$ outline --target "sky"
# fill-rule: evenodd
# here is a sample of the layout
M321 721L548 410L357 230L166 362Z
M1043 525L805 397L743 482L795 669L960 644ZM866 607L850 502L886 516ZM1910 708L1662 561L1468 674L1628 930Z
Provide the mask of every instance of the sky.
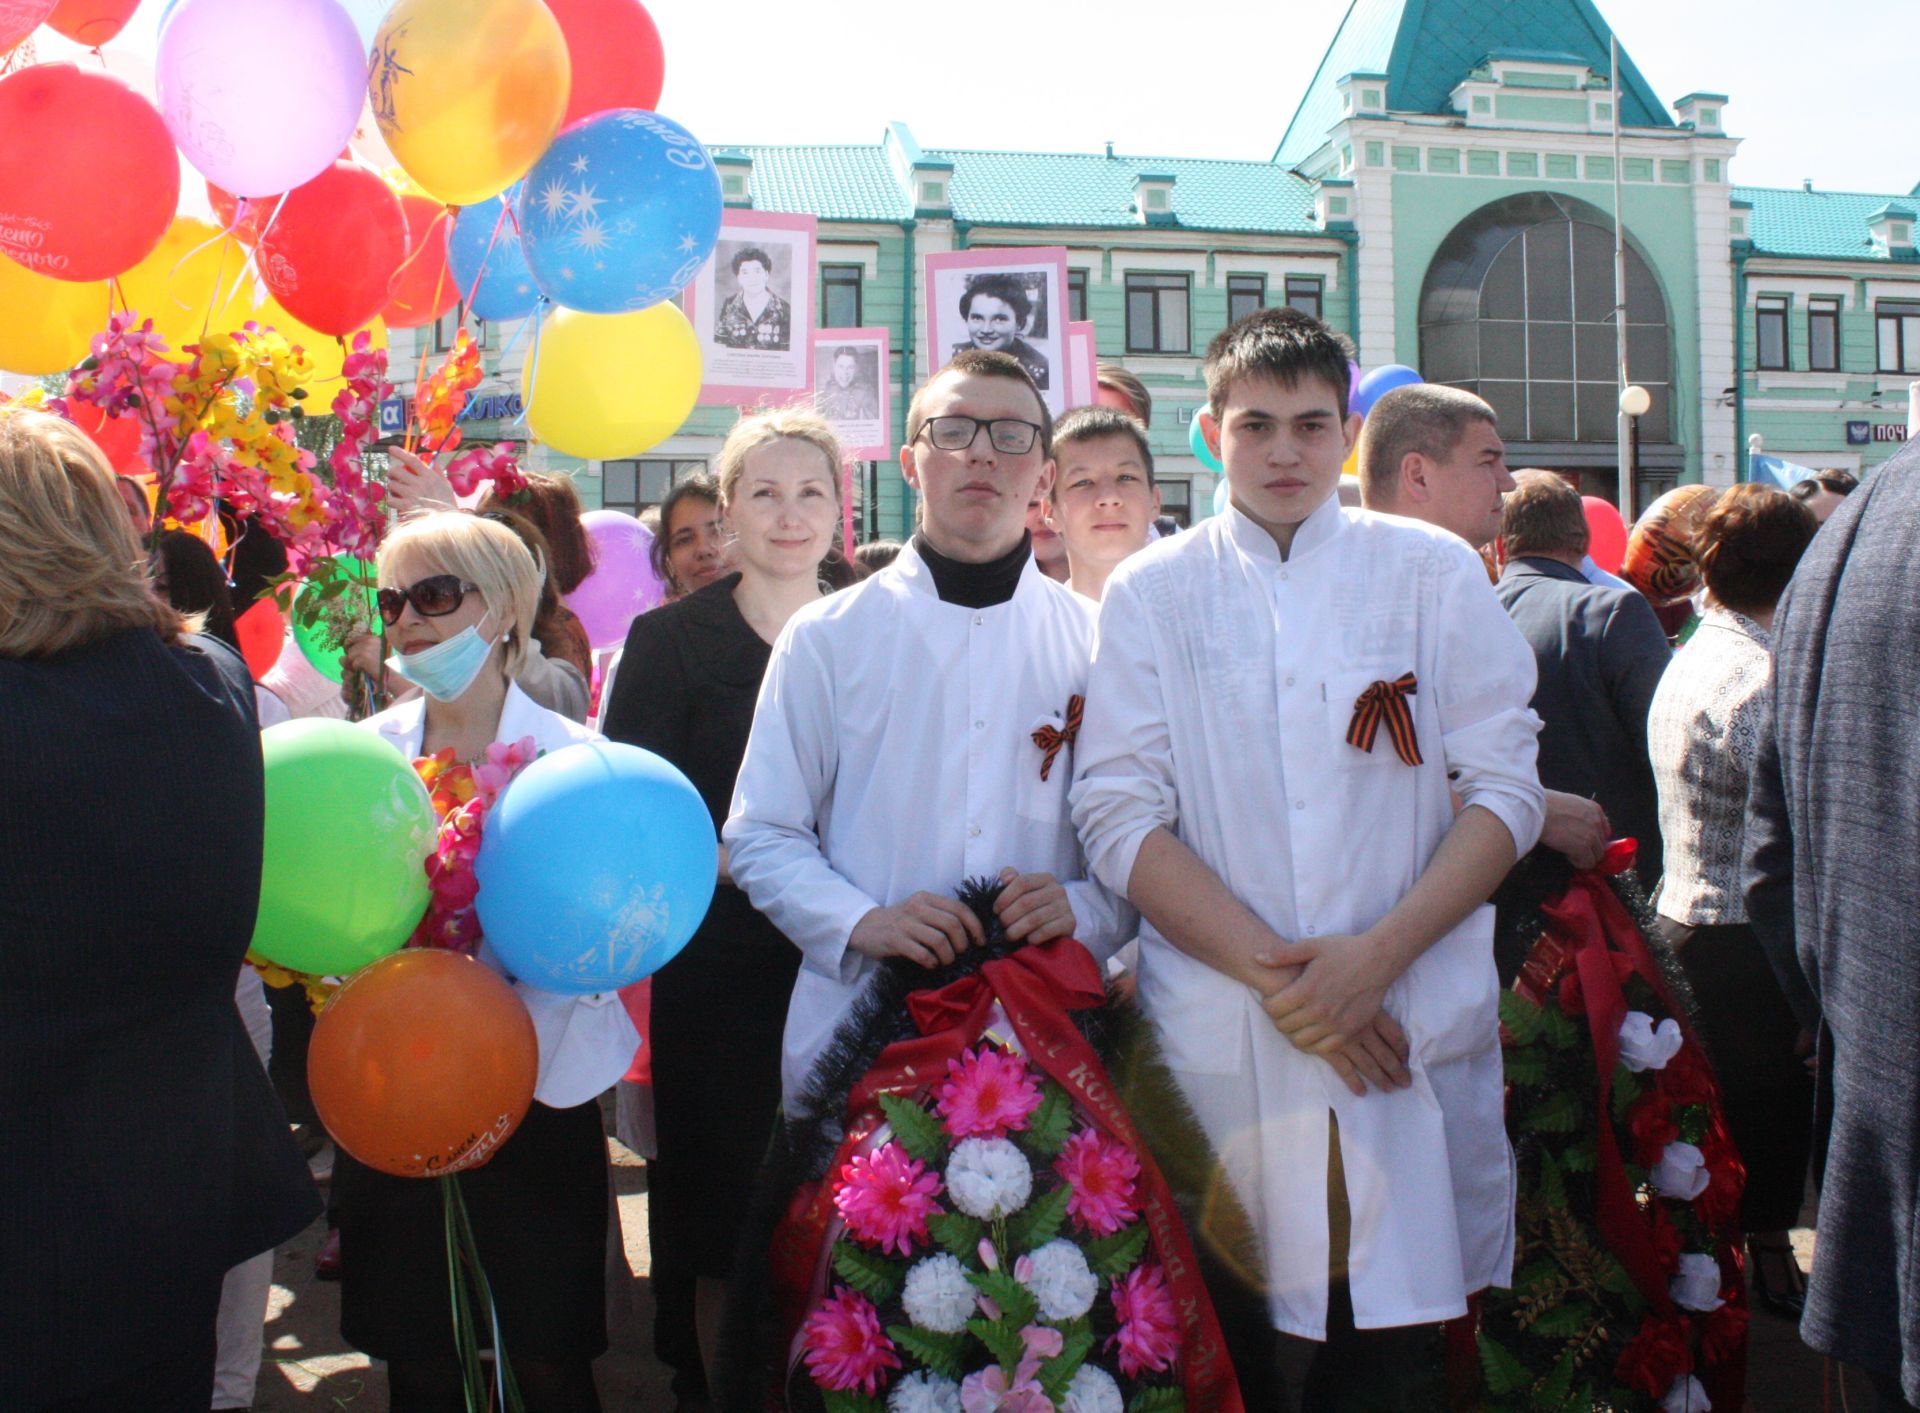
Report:
M663 34L669 79L659 109L711 144L877 142L889 120L904 119L924 147L1099 151L1108 140L1124 155L1269 158L1347 7L1347 0L1103 0L972 0L939 6L919 0L655 1L649 6ZM1725 128L1744 142L1730 172L1738 185L1795 186L1809 176L1823 189L1906 193L1920 181L1912 68L1920 33L1920 0L1766 0L1598 0L1601 11L1663 103L1694 90L1729 94ZM151 52L163 0L148 0L112 48ZM382 10L384 0L343 0L365 22Z

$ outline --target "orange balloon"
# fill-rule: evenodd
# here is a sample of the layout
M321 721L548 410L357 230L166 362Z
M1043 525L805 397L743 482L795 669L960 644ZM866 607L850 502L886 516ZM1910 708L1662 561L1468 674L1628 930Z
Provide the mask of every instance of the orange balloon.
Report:
M317 1112L335 1143L366 1165L399 1177L440 1177L478 1168L489 1161L520 1124L532 1101L539 1059L535 1029L524 1006L504 979L474 958L440 948L405 948L359 969L332 997L315 1024L309 1048L309 1085Z
M1719 492L1713 487L1697 483L1678 487L1657 499L1643 514L1629 537L1620 573L1658 607L1665 607L1689 598L1701 586L1701 573L1693 552L1693 540L1701 523L1717 501Z

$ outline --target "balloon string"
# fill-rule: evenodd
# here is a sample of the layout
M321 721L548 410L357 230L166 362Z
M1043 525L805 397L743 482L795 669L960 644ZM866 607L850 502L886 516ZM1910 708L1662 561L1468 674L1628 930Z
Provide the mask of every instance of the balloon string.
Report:
M479 284L483 282L492 252L508 219L510 207L503 194L501 198L501 210L486 245L476 274L469 290L461 303L462 323L477 296Z
M529 318L533 325L533 333L525 382L526 394L522 400L522 409L512 424L517 427L526 424L537 381L544 319L543 309L549 302L544 295L537 297L535 306Z
M389 302L393 299L397 287L410 268L429 249L434 233L450 216L455 208L444 207L435 214L420 242L414 246L389 279L387 290ZM436 282L433 301L436 306L444 285L444 263L441 276Z

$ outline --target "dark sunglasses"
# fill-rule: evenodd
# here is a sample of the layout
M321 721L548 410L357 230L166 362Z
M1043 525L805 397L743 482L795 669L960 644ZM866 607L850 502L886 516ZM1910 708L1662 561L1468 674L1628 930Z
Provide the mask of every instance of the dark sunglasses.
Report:
M406 588L383 588L377 592L377 603L382 621L389 626L396 624L409 602L420 616L429 618L444 616L459 610L466 592L477 592L477 586L450 574L440 574L427 577Z

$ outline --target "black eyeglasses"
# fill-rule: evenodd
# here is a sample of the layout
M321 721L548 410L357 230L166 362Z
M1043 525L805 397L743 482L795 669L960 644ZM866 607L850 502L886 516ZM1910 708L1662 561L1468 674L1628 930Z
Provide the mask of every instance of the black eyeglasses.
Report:
M1039 425L1021 419L1005 418L987 420L956 414L929 418L922 427L934 447L947 451L963 451L972 446L980 428L985 427L993 450L1010 455L1022 455L1032 450L1042 430Z
M477 592L477 586L450 574L440 574L427 577L406 588L384 588L377 592L377 603L382 621L389 626L396 624L410 602L420 617L442 617L459 609L467 592Z

